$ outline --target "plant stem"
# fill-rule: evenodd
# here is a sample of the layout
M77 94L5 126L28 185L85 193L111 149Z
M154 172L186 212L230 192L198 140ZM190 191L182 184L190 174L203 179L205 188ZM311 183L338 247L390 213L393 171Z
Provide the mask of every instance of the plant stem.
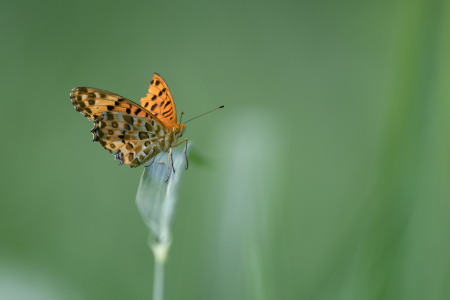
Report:
M154 275L153 296L153 300L163 300L164 298L164 274L165 262L161 260L155 255L154 258L155 258L154 267Z
M164 300L164 274L165 264L167 256L169 245L165 243L158 243L153 245L152 249L154 256L154 275L153 296L153 300Z

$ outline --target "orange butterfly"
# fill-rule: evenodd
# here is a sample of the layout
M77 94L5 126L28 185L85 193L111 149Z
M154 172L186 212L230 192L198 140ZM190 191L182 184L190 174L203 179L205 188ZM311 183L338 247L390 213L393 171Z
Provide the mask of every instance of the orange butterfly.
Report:
M115 158L133 168L143 164L153 158L159 153L169 151L169 160L171 160L172 148L184 143L186 152L188 142L187 138L179 142L186 128L186 124L178 123L175 102L167 84L161 76L155 73L146 96L141 99L141 106L119 95L101 89L85 87L78 87L71 90L70 97L75 109L94 122L94 127L91 131L93 135L93 140L98 142L111 153L115 153Z

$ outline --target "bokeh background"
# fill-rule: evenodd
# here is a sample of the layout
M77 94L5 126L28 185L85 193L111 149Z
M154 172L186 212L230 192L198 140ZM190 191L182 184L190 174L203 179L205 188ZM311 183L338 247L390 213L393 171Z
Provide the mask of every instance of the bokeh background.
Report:
M225 109L189 123L187 134L203 163L193 163L183 178L173 230L174 240L168 264L166 299L358 299L450 299L450 142L450 0L338 1L102 1L5 0L0 3L0 60L1 104L0 299L151 299L153 257L147 245L148 232L133 202L142 170L118 167L112 156L91 140L91 123L73 109L68 97L71 87L91 86L110 90L136 101L145 94L154 71L165 77L186 119L224 103Z

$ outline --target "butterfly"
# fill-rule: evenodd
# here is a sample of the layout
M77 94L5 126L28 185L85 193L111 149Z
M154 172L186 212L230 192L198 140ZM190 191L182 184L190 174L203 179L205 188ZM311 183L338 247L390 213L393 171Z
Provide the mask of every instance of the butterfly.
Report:
M178 123L176 105L173 97L166 82L160 75L155 73L149 87L147 95L140 100L141 106L126 98L108 91L89 87L76 87L71 90L70 97L74 108L94 123L94 127L91 131L93 135L93 141L98 141L105 149L114 154L115 158L119 160L119 164L126 164L133 168L141 165L156 157L157 153L169 151L169 162L172 156L172 148L185 143L185 155L186 154L188 139L186 138L179 142L185 131L186 125L182 123Z

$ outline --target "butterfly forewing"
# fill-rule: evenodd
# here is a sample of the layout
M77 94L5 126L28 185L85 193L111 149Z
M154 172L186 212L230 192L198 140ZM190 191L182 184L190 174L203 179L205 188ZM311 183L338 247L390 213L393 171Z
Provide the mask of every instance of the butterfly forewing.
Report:
M165 123L169 127L174 126L177 122L177 115L175 103L172 95L166 82L160 75L155 73L149 87L148 93L145 97L141 98L141 105Z
M72 102L76 109L91 120L95 120L101 117L103 113L111 111L118 112L151 118L155 117L147 110L135 103L117 94L108 91L95 88L83 87L78 87L73 89L72 90L70 96Z

